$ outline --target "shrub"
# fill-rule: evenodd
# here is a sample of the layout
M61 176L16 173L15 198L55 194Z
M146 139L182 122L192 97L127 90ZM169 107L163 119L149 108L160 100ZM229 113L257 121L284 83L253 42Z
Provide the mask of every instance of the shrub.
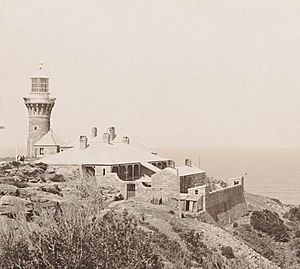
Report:
M265 233L271 236L277 241L281 242L285 242L289 241L288 227L284 224L283 220L278 216L278 214L272 211L266 209L262 211L254 211L251 216L250 221L250 222L254 229Z
M300 230L297 230L295 233L295 237L298 238L300 238Z
M282 202L278 199L274 198L272 198L270 199L279 205L279 206L283 206Z
M6 164L1 164L0 167L0 171L4 171L12 168L10 164L8 163L4 163Z
M252 231L252 226L249 224L242 224L241 227L246 230L250 232Z
M11 164L12 166L17 167L21 166L21 163L16 161L12 161Z
M183 227L176 222L172 221L170 223L173 231L176 233L180 234L184 233L183 228Z
M151 243L151 235L141 230L137 226L137 221L125 211L120 213L110 211L101 218L97 218L95 210L90 210L86 208L74 208L68 212L64 211L55 218L50 214L45 214L37 220L33 228L30 223L11 223L8 233L1 232L0 239L0 263L2 268L77 268L81 269L86 268L161 268L161 262L158 254L154 253Z
M286 216L290 221L298 221L299 223L300 219L300 206L296 207L294 207L290 209Z
M155 249L155 253L156 253L161 256L163 260L167 260L173 264L179 265L175 268L181 268L182 266L182 262L183 264L186 262L185 258L185 254L180 245L177 241L173 240L172 240L167 236L159 231L156 227L151 226L148 222L143 222L143 225L153 232L151 236L151 244Z
M44 163L40 162L38 163L35 164L35 165L40 168L44 171L46 171L48 167L48 165Z
M235 257L232 247L228 246L222 246L221 248L221 252L223 256L224 256L228 259L233 259Z
M117 201L124 200L124 198L122 194L117 194L119 195L114 196L114 201Z
M205 245L203 241L203 237L200 233L193 229L182 233L180 233L180 236L183 240L187 247L187 248L190 252L191 257L188 259L196 261L197 263L201 265L205 265L205 262L206 258L211 256L211 253L207 246Z
M256 230L252 229L248 229L248 225L242 225L238 228L239 234L238 232L238 237L245 241L250 245L252 249L259 253L266 258L272 260L274 257L274 253L273 249L275 249L276 245L276 243L270 236L266 235L260 236L258 232Z

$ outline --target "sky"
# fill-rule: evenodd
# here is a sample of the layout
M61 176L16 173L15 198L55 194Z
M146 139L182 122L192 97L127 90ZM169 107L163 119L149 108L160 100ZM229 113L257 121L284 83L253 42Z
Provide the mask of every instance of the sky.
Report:
M231 147L300 147L300 1L296 0L213 0L118 0L89 0L85 1L67 0L54 1L50 0L0 0L0 124L7 128L0 130L0 147L18 144L22 146L26 144L28 117L22 97L28 95L30 88L30 78L37 70L40 64L44 62L45 70L50 78L50 89L52 96L57 98L52 114L51 128L67 141L77 140L80 135L90 135L92 126L98 126L100 134L109 126L115 126L118 136L129 135L132 140L148 146Z

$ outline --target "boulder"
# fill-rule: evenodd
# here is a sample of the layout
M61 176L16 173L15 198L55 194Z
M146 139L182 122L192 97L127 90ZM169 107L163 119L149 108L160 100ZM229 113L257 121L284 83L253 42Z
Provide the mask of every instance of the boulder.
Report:
M63 198L59 195L54 194L46 191L45 187L49 190L51 188L56 188L52 186L47 187L43 186L39 187L35 186L37 187L30 187L22 189L20 189L20 196L24 198L28 199L38 205L44 207L51 207L56 205L57 203L61 204L64 202L64 198Z
M0 197L0 215L13 216L20 214L27 214L25 215L32 213L32 205L33 205L31 201L18 197L7 195Z
M80 177L79 168L75 167L71 167L67 168L63 167L60 167L55 169L56 174L61 175L67 180L67 179L72 180L76 179Z
M44 177L45 181L50 182L48 181L53 182L64 182L65 180L64 176L62 174L50 173L49 174L45 174Z
M0 184L0 196L6 195L17 196L18 196L19 192L18 188L16 186L5 184Z
M40 189L41 190L45 192L47 192L61 196L64 196L61 193L61 189L59 188L57 184L52 185L48 184L47 185L41 186Z

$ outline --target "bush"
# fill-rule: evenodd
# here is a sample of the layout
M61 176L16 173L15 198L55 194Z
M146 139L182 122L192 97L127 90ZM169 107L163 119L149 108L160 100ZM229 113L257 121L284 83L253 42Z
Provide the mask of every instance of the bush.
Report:
M207 246L205 245L203 241L203 237L200 233L195 230L191 229L193 230L186 231L179 234L180 236L183 240L186 245L188 250L190 251L190 255L189 259L192 260L196 261L198 264L206 266L206 258L210 257L211 253Z
M114 201L117 201L124 200L124 198L122 194L120 194L115 196L114 197Z
M300 230L297 230L295 233L295 237L298 238L300 238Z
M223 256L224 256L228 259L233 259L235 257L232 247L228 246L222 246L221 248L221 252Z
M283 206L282 202L278 199L274 198L272 198L270 199L279 205L279 206Z
M266 258L270 260L274 260L274 253L273 249L277 248L276 247L276 243L271 237L267 235L262 235L261 237L260 232L259 232L253 229L249 229L248 225L242 225L238 228L239 234L238 232L238 237L242 239L243 241L247 242L249 246L257 252L259 253Z
M173 240L172 240L167 236L159 231L156 227L151 226L149 223L143 222L143 225L153 232L151 236L151 243L155 249L155 253L157 253L162 259L163 260L171 262L173 264L177 265L176 268L181 268L184 263L186 262L185 258L185 254L180 245L177 241Z
M21 166L21 163L16 161L12 161L11 164L12 166L17 167Z
M35 165L40 168L44 171L46 171L48 167L48 165L44 163L40 162L38 163L35 164Z
M288 212L286 217L291 221L298 221L299 223L300 219L300 206L296 207L294 207L289 210L289 212Z
M68 212L64 211L56 215L55 220L51 214L47 214L37 220L34 227L29 223L25 223L11 222L8 232L1 232L0 239L0 263L2 268L77 268L81 269L86 268L161 268L161 262L159 256L153 252L151 241L151 235L141 230L137 226L137 221L125 211L122 213L110 212L104 215L103 218L97 218L95 211L84 208L74 208Z
M262 211L254 211L251 216L250 221L250 222L254 229L265 233L273 237L276 241L281 242L285 242L289 241L288 227L284 224L283 220L279 218L278 214L272 211L266 209Z

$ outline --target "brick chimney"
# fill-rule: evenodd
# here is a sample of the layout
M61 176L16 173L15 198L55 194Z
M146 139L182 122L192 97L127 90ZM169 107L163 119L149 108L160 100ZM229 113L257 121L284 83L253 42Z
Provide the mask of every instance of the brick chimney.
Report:
M130 138L127 136L123 136L122 142L128 144L130 143Z
M185 166L187 166L192 167L192 163L191 159L185 159Z
M113 141L116 137L115 127L112 126L108 128L108 132L110 135L110 140Z
M104 133L103 134L103 143L110 144L110 134L106 132Z
M97 137L97 127L92 127L92 138Z
M86 149L88 144L88 142L87 144L88 140L86 136L80 136L80 149Z

